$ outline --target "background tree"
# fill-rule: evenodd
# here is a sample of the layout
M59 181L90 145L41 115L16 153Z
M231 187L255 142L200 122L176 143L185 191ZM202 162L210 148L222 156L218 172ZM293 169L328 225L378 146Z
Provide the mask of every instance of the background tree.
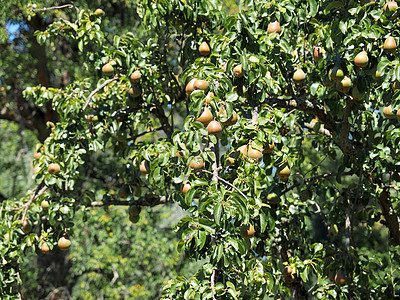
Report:
M53 252L56 247L67 250L71 239L74 244L73 225L77 217L98 206L126 205L132 223L144 220L139 208L178 204L189 213L180 219L176 227L181 238L177 249L187 257L205 262L192 277L177 277L165 285L163 299L254 299L290 295L296 299L306 299L314 295L321 299L354 298L394 298L398 274L400 234L397 197L399 174L397 141L399 133L397 120L399 67L395 36L398 29L396 2L374 1L255 1L241 1L237 12L227 13L221 3L209 1L176 1L138 2L136 9L143 35L126 32L111 32L103 20L107 20L107 11L86 10L77 3L59 8L72 14L69 20L55 14L56 8L39 11L35 6L22 11L28 19L40 15L50 23L35 33L38 46L51 47L61 39L70 47L77 47L80 64L72 69L79 72L72 82L62 87L32 86L24 90L24 99L57 118L48 123L51 134L36 148L42 155L35 159L37 186L23 199L3 202L2 217L8 221L0 228L9 235L3 239L3 294L18 294L18 263L28 247L41 247L44 241ZM91 162L95 156L97 161L115 161L119 162L102 169L100 179ZM44 200L50 204L45 210L40 204ZM371 236L379 240L379 246L371 242ZM36 233L30 233L32 222Z

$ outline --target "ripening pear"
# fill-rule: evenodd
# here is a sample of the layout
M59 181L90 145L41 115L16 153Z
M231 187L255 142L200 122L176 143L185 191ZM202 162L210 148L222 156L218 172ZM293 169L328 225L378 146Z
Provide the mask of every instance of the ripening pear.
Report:
M141 74L139 70L137 70L133 72L130 78L131 78L132 82L137 84L138 83L139 83L141 78Z
M341 81L337 81L336 88L340 91L346 93L350 91L352 84L351 79L349 77L345 76Z
M111 64L112 63L108 63L106 64L102 67L102 71L105 76L112 76L114 72L114 70Z
M235 66L233 70L233 75L238 78L242 77L243 75L243 69L241 64L240 64L236 66Z
M389 119L393 119L396 118L396 114L394 114L392 109L391 105L384 107L382 112L385 118Z
M209 86L209 83L205 80L196 80L194 83L194 88L198 90L207 90Z
M316 62L317 61L318 61L322 59L323 58L323 54L325 54L325 50L321 47L317 46L314 46L313 51L313 56Z
M330 73L330 78L335 81L341 81L344 77L344 71L339 66L335 66Z
M281 32L280 22L276 21L274 22L269 23L267 30L268 33L275 33L275 32L277 33Z
M390 37L387 37L384 43L384 48L385 52L389 53L393 53L396 49L397 47L395 39L391 36L388 36Z
M384 10L385 15L389 17L390 16L398 9L398 5L397 2L393 1L388 1L390 2L385 3L383 7L383 12Z
M336 274L335 277L335 283L339 285L344 285L346 283L346 279L344 271L341 269L339 269Z
M60 238L58 242L58 246L62 251L66 251L70 248L71 242L69 239L64 236Z
M299 68L295 71L295 72L293 76L293 81L296 83L300 83L304 82L306 76L303 70Z
M195 84L197 80L198 79L194 78L189 81L189 82L186 86L185 90L187 95L190 95L196 88L195 89Z
M204 107L203 111L200 116L195 120L198 121L204 124L204 126L206 126L213 120L213 116L209 108L208 107Z
M196 170L201 169L204 167L204 161L202 157L198 156L196 157L191 160L189 165L191 168Z
M146 175L150 173L150 169L148 161L144 160L143 160L140 165L139 169L140 169L141 174Z
M199 51L201 55L206 56L210 54L210 48L206 41L202 42L200 46L199 47Z
M278 169L277 176L281 179L286 180L290 175L291 170L290 169L288 166L285 166L285 167L279 170Z
M255 230L253 225L249 224L250 225L242 225L240 229L240 235L245 239L249 239L255 235Z
M222 131L222 127L220 123L218 121L212 120L207 126L207 130L209 135L214 135L218 136Z
M355 65L362 68L367 66L369 61L368 55L366 51L365 52L364 50L359 53L358 53L354 59L354 61Z

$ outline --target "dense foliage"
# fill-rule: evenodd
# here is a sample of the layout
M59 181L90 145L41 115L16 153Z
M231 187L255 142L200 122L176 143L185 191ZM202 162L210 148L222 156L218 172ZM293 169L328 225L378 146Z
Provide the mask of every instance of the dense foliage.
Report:
M140 32L111 30L107 25L107 11L82 9L79 5L41 11L29 5L24 12L30 19L39 14L53 18L47 27L35 32L37 43L50 49L61 40L78 51L81 64L73 66L74 80L62 87L43 85L26 87L22 95L29 105L57 116L46 123L51 132L38 146L34 162L36 187L21 199L4 201L2 205L2 245L1 294L11 296L20 292L18 264L29 247L39 251L44 243L53 251L68 250L70 241L74 245L74 222L101 207L125 206L132 228L146 226L147 215L140 212L145 207L178 205L187 212L176 225L180 238L177 248L186 257L204 262L192 277L172 276L162 292L165 299L259 299L290 296L296 299L308 299L313 295L320 299L394 299L398 279L400 234L398 193L400 177L398 141L400 134L398 122L400 77L396 35L399 31L397 2L380 1L336 1L294 0L272 1L242 0L237 12L229 12L217 1L169 1L139 1L136 10ZM112 237L119 243L124 236L115 232ZM69 20L61 14L69 10Z

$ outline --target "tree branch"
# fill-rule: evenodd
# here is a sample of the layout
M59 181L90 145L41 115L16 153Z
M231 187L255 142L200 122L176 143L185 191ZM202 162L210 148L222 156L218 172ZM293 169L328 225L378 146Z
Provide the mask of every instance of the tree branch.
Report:
M33 9L33 11L45 11L59 9L68 8L72 8L75 6L71 4L65 4L67 5L57 6L47 8L39 9Z
M108 201L95 201L91 202L88 206L97 207L101 207L111 205L125 206L134 205L141 206L154 207L154 206L167 203L167 201L161 201L165 199L164 195L159 198L154 197L152 198L141 198L137 200L131 201L113 199Z
M302 181L304 182L297 182L292 185L284 190L281 194L282 195L288 192L296 187L301 185L304 183L312 182L313 181L319 179L333 177L338 175L337 171L332 173L328 173L314 176L314 177L307 178ZM341 174L342 176L353 175L353 172L349 171L350 172L344 172Z
M312 102L309 100L301 96L296 96L291 99L269 98L264 99L266 103L274 107L294 109L313 114L325 125L327 130L331 131L335 131L336 127L335 122L333 118L326 110L323 106Z
M217 175L218 179L218 180L219 180L223 182L234 189L242 196L248 201L248 197L241 191L235 186L229 182L222 178L218 176ZM209 174L214 175L214 173L207 170L203 170L205 169L201 170L201 171Z
M102 84L94 90L92 91L88 97L87 101L84 106L83 109L83 111L86 110L86 109L94 95L103 88L109 84L114 81L119 77L115 76L114 77L107 80Z
M378 200L382 209L382 213L385 219L387 227L388 227L391 235L393 239L396 243L398 245L400 245L400 233L399 220L396 213L393 208L393 206L390 200L390 195L388 191L384 190L379 197Z
M23 214L21 220L22 225L25 222L26 218L27 212L30 206L33 202L35 200L47 189L47 186L41 187L43 186L43 182L37 186L35 193L34 193L26 204L25 203L23 207L24 209Z

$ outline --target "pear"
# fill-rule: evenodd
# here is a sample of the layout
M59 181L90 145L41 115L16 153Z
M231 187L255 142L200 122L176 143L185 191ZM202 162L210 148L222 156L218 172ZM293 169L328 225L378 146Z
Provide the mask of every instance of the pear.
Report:
M397 2L393 1L390 1L385 4L384 3L383 10L384 12L387 17L391 16L398 8L398 6Z
M199 47L199 51L201 55L206 56L210 54L210 48L206 41L202 42L200 46Z
M203 110L202 114L195 120L198 121L204 124L204 126L206 126L213 120L213 116L209 108L207 107L206 106Z
M204 161L202 157L198 156L194 158L190 161L190 162L189 166L193 169L197 170L198 169L202 169L204 166Z
M395 90L400 89L400 82L396 80L392 85L392 89Z
M368 54L364 50L359 53L358 53L354 59L354 62L356 66L363 68L367 66L369 61Z
M304 82L306 76L303 70L299 68L295 71L295 72L293 76L293 79L295 83L300 83Z
M238 117L237 113L234 111L233 110L232 115L226 122L222 123L227 126L231 126L237 123Z
M390 37L387 37L384 43L384 48L385 52L389 53L393 53L396 49L397 47L395 39L391 36L388 36Z
M337 81L341 81L344 77L344 71L339 66L335 66L332 70L332 72L330 72L330 76L329 76L332 80Z
M141 74L139 70L137 70L133 72L130 78L131 78L132 82L137 84L138 83L139 83L141 78Z
M257 160L261 159L263 154L262 153L262 152L256 149L252 148L251 144L248 146L247 153L248 158L252 159L256 159Z
M241 64L240 64L236 66L235 66L233 70L233 75L238 78L242 77L243 75L243 69Z
M339 91L346 93L350 91L352 84L351 79L346 76L342 79L342 80L337 82L336 87Z
M140 96L141 96L142 92L140 86L136 85L133 85L129 90L129 95L134 98L136 98Z
M114 72L114 70L111 64L109 63L106 64L102 67L102 71L105 76L112 76Z
M391 105L384 107L382 112L385 118L390 119L392 119L396 118L396 114L393 113Z
M240 235L245 239L249 239L255 235L255 230L253 225L249 224L250 225L242 225L240 229Z
M220 123L217 121L213 120L208 124L207 129L209 135L214 135L218 136L222 131L222 127Z
M100 8L96 9L94 13L96 16L100 16L104 15L104 11Z
M207 90L209 86L209 83L207 81L203 80L196 80L194 83L194 88L200 90Z
M270 143L272 144L267 144L263 151L263 153L268 154L272 153L275 145L274 146L274 142Z
M194 78L192 79L191 79L187 85L185 90L187 95L190 95L196 88L195 89L195 84L197 80L198 79Z
M286 180L289 176L291 171L290 170L288 166L285 166L285 167L279 170L278 169L277 176L281 179Z
M346 282L345 274L343 270L341 269L339 269L336 274L334 279L336 284L340 285L344 285Z
M276 21L274 22L269 23L267 30L268 33L275 33L275 32L277 33L281 32L280 22Z
M315 61L318 61L322 59L323 58L323 54L325 54L325 50L321 47L317 46L314 46L313 51L313 56Z
M71 242L69 239L63 236L63 237L60 238L58 242L58 247L59 245L60 250L65 251L66 251L70 248Z
M144 160L143 160L140 165L139 169L140 169L141 174L146 175L150 173L150 169L148 161Z
M185 194L191 189L191 185L187 182L183 184L182 189L182 193Z

